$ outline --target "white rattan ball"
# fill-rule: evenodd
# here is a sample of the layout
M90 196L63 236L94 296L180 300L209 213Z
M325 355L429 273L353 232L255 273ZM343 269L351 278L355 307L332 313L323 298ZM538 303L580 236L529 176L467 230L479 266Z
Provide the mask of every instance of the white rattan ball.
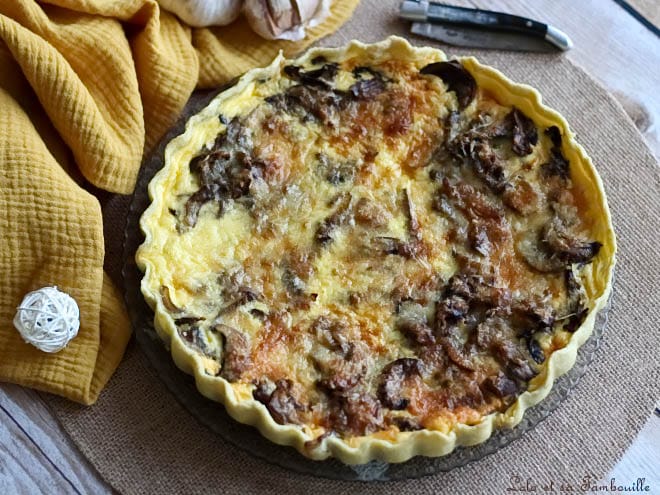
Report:
M25 341L33 345L44 352L53 353L60 351L77 335L80 323L79 318L79 309L75 300L70 296L54 287L45 287L26 294L18 309L13 323Z

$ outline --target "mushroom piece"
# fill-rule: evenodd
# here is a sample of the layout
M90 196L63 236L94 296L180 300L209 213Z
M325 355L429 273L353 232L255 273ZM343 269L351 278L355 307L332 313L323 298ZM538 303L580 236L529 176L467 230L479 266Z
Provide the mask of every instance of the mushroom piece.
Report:
M183 310L175 304L171 299L170 290L168 286L162 285L160 288L160 293L163 304L168 311L172 313L178 313Z
M567 315L558 319L567 321L564 325L563 329L570 332L575 332L580 326L588 314L588 307L584 306L582 288L572 269L568 269L565 273L565 283L567 291L567 302L566 309Z
M435 344L435 338L430 326L423 322L411 320L402 320L397 326L397 330L403 334L412 342L418 345L423 346L431 345Z
M455 60L432 63L420 69L420 73L427 75L434 75L442 79L444 83L448 85L448 90L455 92L459 106L461 110L468 106L475 96L477 88L476 82L472 75L465 69L459 61Z
M512 148L515 153L520 156L526 156L532 152L532 147L538 143L538 131L533 121L516 108L514 108L512 112L513 126Z
M285 92L276 94L265 98L265 101L280 110L299 117L303 122L307 122L312 118L317 120L325 125L331 126L335 124L336 111L342 101L344 101L344 94L330 88L326 83L319 79L314 84L310 84L311 79L306 82L289 87Z
M555 217L546 230L544 237L550 249L560 260L566 264L581 263L587 263L597 254L602 246L601 242L595 241L586 241L576 236L571 236L562 222L559 218Z
M556 126L551 126L545 130L545 134L550 138L552 143L554 147L560 148L562 143L562 138L560 129Z
M393 410L401 410L407 408L410 400L401 396L404 383L407 379L417 376L421 376L422 372L422 361L412 358L400 358L386 365L381 375L381 379L378 391L378 395L379 399L383 405Z
M530 338L528 342L528 349L533 360L538 364L542 364L546 359L545 354L537 339Z
M326 316L320 316L311 324L310 329L320 343L332 351L336 352L344 358L348 358L352 353L354 346L348 339L348 330L345 322L341 320L333 319Z
M542 165L542 170L543 176L547 178L558 177L566 182L570 177L569 162L564 156L561 149L562 141L561 132L557 126L552 126L546 129L545 133L550 139L553 145L550 151L551 154L548 162Z
M485 389L490 392L501 398L511 397L516 395L519 391L519 387L517 383L509 378L501 372L496 376L488 377L483 383Z
M568 160L564 157L559 148L553 147L551 150L551 155L548 161L541 166L542 173L545 178L558 177L563 180L568 180L570 177L569 164Z
M522 257L525 262L532 268L542 273L547 273L558 272L565 268L565 264L557 257L543 246L541 242L541 233L538 231L530 231L521 238L516 244L516 250Z
M377 431L382 428L384 419L380 403L373 397L369 394L362 392L351 392L350 394L342 395L333 395L330 400L328 406L330 414L330 421L332 429L341 434L349 434L352 436L357 436L368 435Z
M301 70L301 67L293 65L285 66L283 70L289 78L308 86L316 86L325 89L329 89L337 74L338 70L338 64L334 63L328 63L317 69L306 71Z
M456 327L450 327L447 335L439 337L438 340L450 360L459 367L469 371L474 371L476 367L471 357L471 351L466 351L466 346L461 344L455 336L457 332Z
M602 245L599 241L587 241L570 232L560 218L556 217L540 231L531 232L523 237L516 245L517 250L531 267L542 273L558 272L570 265L576 263L586 263L592 260L598 253Z
M361 79L350 86L349 91L354 98L358 100L367 100L372 99L377 96L385 90L385 84L383 80L379 78L373 78L371 79Z
M351 340L348 326L344 321L323 316L319 316L310 326L309 331L314 337L314 344L310 352L310 357L321 376L316 383L320 390L330 395L344 394L353 389L363 380L371 364L371 360L363 342Z
M249 368L251 364L250 344L244 333L232 327L222 324L218 324L213 328L224 337L223 352L224 357L220 374L221 377L231 382L238 380L243 372Z
M298 412L304 409L295 396L294 391L294 385L292 381L288 379L279 379L274 384L264 381L260 382L254 390L253 395L254 398L265 405L272 417L278 424L299 423Z
M220 190L220 186L216 184L211 184L204 186L190 196L184 206L184 214L182 220L183 225L190 228L194 227L197 223L201 207L206 203L210 201L221 201L223 196Z

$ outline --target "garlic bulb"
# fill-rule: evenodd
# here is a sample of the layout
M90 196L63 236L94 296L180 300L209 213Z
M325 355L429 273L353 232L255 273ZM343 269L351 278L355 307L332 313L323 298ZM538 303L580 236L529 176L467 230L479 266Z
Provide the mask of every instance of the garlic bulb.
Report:
M250 25L255 32L266 39L281 39L295 41L303 39L305 35L305 28L316 26L325 19L329 13L331 0L245 0L244 13Z
M243 0L157 0L161 7L175 14L188 25L195 27L202 27L218 25L226 25L234 21L240 13Z

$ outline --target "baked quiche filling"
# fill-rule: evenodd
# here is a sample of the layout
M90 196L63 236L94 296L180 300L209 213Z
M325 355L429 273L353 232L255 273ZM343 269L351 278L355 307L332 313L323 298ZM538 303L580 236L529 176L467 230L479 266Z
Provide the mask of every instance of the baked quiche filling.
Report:
M332 59L320 55L300 65L284 65L276 76L252 80L239 94L222 102L215 114L200 122L192 144L170 152L171 167L153 221L151 242L142 246L139 256L152 262L162 304L175 323L178 334L201 359L205 374L226 379L239 400L258 400L278 425L296 425L306 433L310 451L325 438L337 437L349 442L369 434L386 440L399 432L422 430L450 431L456 424L477 424L488 414L503 412L542 377L546 359L566 345L589 311L580 275L602 245L592 234L594 220L585 214L586 193L571 177L571 165L563 153L559 127L541 128L528 116L480 87L459 61L434 62L421 67L415 60L390 59L367 63L361 58Z

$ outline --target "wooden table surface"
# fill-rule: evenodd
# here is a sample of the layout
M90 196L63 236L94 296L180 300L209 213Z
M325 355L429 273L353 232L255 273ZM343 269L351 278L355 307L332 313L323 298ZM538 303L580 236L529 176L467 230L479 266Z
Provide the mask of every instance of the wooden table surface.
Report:
M472 1L475 6L532 17L552 24L567 32L576 45L566 56L597 79L616 96L647 140L656 157L660 157L660 133L658 129L660 114L660 38L614 0L537 0L533 2L522 0ZM111 489L73 444L50 411L40 393L10 384L0 384L0 494L27 493L111 493ZM617 480L634 482L638 477L647 477L657 472L660 465L660 410L655 414L649 410L649 420L625 455L605 480L615 476ZM660 12L660 1L646 0L637 4L648 19L658 19ZM656 475L652 493L660 493L660 475Z

